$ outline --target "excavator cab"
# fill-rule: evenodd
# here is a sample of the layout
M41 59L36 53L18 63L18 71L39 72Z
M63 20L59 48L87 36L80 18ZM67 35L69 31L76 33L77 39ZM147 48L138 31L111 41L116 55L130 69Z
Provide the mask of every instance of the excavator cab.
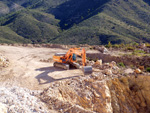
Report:
M74 61L76 61L76 56L77 55L73 54L72 59Z

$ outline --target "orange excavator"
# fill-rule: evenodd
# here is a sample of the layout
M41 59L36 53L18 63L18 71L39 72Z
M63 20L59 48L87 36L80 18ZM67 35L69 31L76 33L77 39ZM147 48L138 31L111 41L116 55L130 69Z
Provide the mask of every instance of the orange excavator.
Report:
M71 68L69 67L73 67L78 69L80 68L80 64L78 63L76 62L78 62L77 57L81 57L82 59L82 69L84 73L92 73L92 66L86 66L86 52L84 48L83 49L77 48L70 48L67 53L55 53L54 57L53 55L53 60L55 61L54 63L54 67L59 67L64 69L68 69L67 70Z

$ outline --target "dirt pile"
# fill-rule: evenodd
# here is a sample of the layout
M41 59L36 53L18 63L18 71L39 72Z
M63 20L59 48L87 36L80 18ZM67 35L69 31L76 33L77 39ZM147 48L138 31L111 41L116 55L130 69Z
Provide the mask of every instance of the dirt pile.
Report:
M40 113L38 112L43 113L47 113L48 111L46 107L45 108L45 104L40 101L40 99L39 99L35 96L41 92L39 91L32 91L28 89L17 87L10 87L12 88L6 87L0 87L0 104L1 102L4 107L0 110L7 111L10 113L33 113L31 112Z

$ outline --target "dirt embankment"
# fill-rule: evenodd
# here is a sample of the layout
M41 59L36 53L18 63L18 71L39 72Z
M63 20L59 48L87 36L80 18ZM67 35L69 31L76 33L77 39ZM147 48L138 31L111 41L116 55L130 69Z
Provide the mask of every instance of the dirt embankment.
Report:
M105 62L109 62L114 61L118 63L123 62L125 65L130 66L141 66L150 67L150 56L137 57L133 56L111 56L111 54L96 53L88 53L87 55L88 59L93 60L102 59L104 63Z

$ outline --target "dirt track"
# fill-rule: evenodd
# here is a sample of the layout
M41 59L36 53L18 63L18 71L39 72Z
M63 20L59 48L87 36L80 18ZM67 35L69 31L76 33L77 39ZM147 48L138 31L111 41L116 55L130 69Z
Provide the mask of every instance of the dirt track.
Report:
M66 52L67 50L51 48L47 48L23 47L3 46L0 46L0 54L2 54L6 56L10 61L10 65L9 67L2 70L0 70L0 81L1 85L8 86L12 85L24 87L31 89L38 90L45 88L47 88L51 82L57 81L70 78L71 77L81 76L82 75L82 71L78 69L74 70L64 70L56 68L53 67L53 62L51 59L50 62L43 62L43 60L47 60L53 56L55 52Z

